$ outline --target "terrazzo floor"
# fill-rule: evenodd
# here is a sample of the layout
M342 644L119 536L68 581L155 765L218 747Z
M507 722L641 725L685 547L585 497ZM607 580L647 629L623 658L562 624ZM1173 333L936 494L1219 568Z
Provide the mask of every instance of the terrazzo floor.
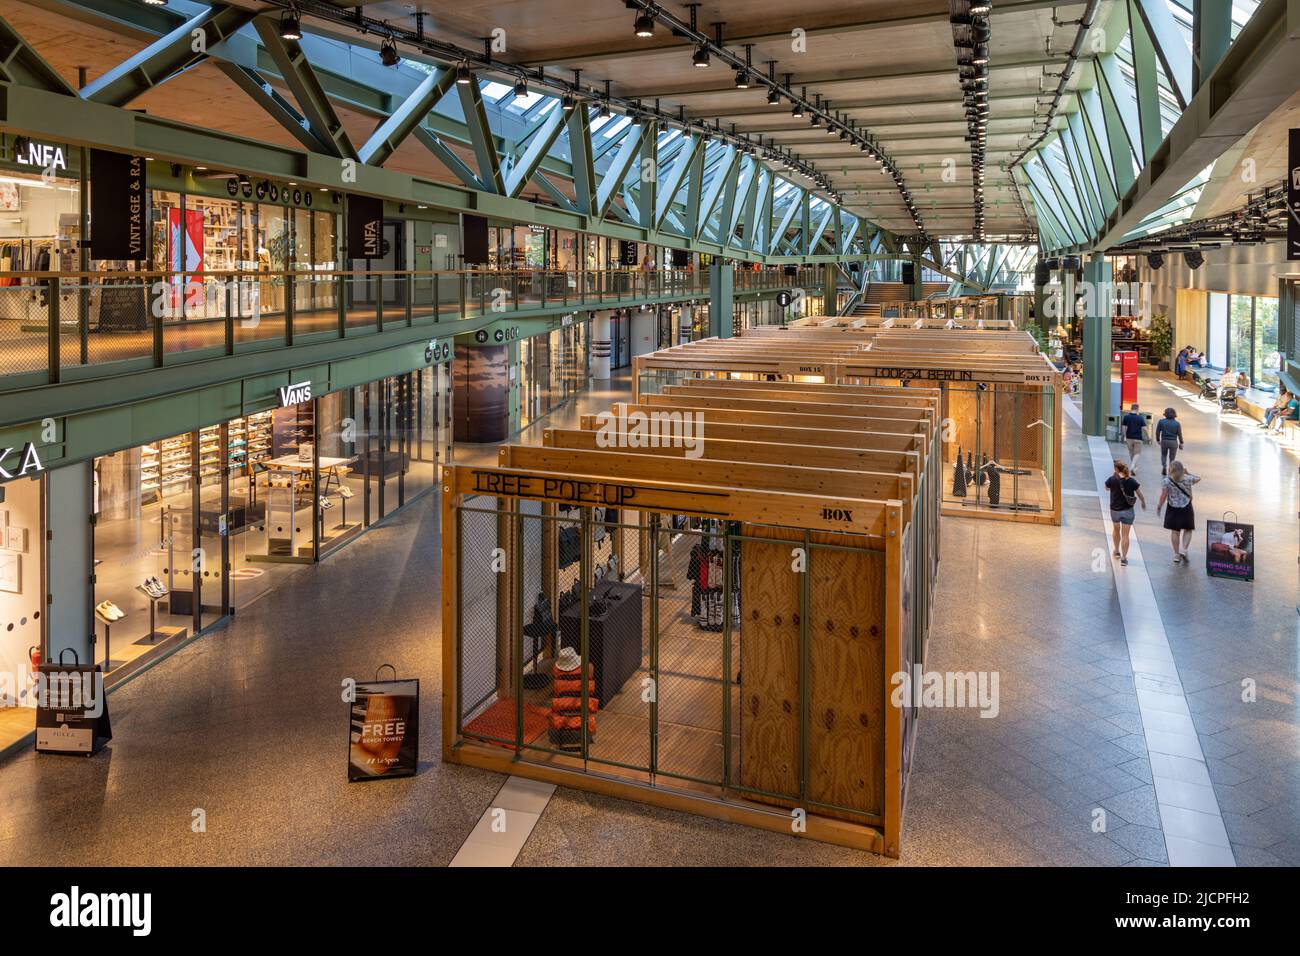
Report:
M440 762L439 522L436 496L413 505L110 696L115 740L94 759L14 756L0 766L0 864L448 864L489 809L505 777ZM517 858L517 865L1162 865L1168 860L1087 444L1068 423L1063 461L1065 524L1058 528L946 518L928 669L999 672L999 715L987 720L972 708L922 712L899 861L562 788L551 796ZM1187 464L1206 479L1197 489L1200 521L1230 506L1258 528L1259 576L1253 584L1210 579L1203 574L1204 532L1198 529L1190 568L1175 568L1152 510L1139 514L1138 535L1238 865L1300 863L1300 719L1296 707L1296 459L1291 453L1187 403L1155 379L1142 378L1142 403L1177 406L1188 433ZM340 696L344 677L370 677L382 662L421 680L421 771L411 780L345 784L346 708ZM625 380L547 420L556 424L616 398ZM1258 703L1240 703L1242 678L1256 679ZM196 809L204 812L205 832L195 832ZM457 462L476 457L458 448Z

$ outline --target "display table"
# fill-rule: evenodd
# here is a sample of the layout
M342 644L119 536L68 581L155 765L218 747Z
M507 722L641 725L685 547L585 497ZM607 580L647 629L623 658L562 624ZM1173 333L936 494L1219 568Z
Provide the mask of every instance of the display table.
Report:
M642 633L642 586L633 584L601 581L591 589L591 602L602 601L607 605L605 613L588 616L589 657L595 672L595 693L602 707L620 691L626 681L640 668L643 654ZM561 645L581 651L581 606L575 605L561 611L560 618Z

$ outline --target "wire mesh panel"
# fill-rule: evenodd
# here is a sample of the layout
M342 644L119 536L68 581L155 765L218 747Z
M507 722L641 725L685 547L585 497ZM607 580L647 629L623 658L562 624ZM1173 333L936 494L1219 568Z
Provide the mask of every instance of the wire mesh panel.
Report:
M723 713L723 638L729 578L725 529L719 521L703 522L700 530L672 526L672 521L658 532L660 562L657 595L657 772L717 786L724 780Z
M588 655L592 666L599 705L595 734L590 738L588 755L591 761L605 763L646 778L651 768L651 723L653 686L649 678L651 634L645 588L639 574L627 575L620 554L629 529L635 534L640 530L621 525L622 514L615 509L593 508L588 513L589 583L586 602Z
M514 747L518 736L517 704L518 693L512 661L513 647L507 570L510 566L509 541L511 515L498 509L498 499L484 496L466 496L465 505L458 510L457 532L460 552L458 634L459 653L458 710L463 736L470 738Z
M0 327L3 331L0 340L0 374L12 374L46 369L48 362L48 340L49 318L48 291L45 287L29 283L0 287Z

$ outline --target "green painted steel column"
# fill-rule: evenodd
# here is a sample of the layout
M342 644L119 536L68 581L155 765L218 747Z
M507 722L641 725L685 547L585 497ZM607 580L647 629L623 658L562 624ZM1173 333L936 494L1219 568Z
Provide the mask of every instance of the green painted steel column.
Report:
M829 316L837 313L836 303L837 299L837 274L834 264L823 264L823 281L824 313Z
M1046 335L1051 326L1047 314L1047 286L1035 284L1033 288L1033 308L1034 312L1033 323L1044 333L1044 343L1046 340Z
M921 301L924 297L924 283L923 268L921 260L919 256L912 257L913 271L913 283L911 293L911 299L914 301Z
M1231 42L1231 30L1232 0L1194 0L1193 11L1193 89L1199 89L1205 78L1210 76L1225 54Z
M1110 408L1112 344L1108 297L1096 293L1109 287L1111 267L1102 253L1093 253L1084 263L1084 280L1094 292L1084 298L1090 304L1084 322L1083 432L1088 435L1103 436Z
M732 337L732 320L734 305L734 270L731 264L715 260L710 267L710 295L709 336L714 337Z

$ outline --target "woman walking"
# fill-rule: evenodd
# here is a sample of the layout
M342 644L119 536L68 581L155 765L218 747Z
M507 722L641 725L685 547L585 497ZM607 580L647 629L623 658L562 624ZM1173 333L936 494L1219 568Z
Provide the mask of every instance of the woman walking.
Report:
M1183 462L1171 461L1167 476L1162 479L1162 489L1156 510L1157 517L1167 502L1169 507L1165 510L1163 527L1170 531L1175 563L1189 563L1187 552L1195 525L1190 487L1200 481L1199 477L1186 472Z
M1113 555L1119 558L1121 566L1128 566L1127 558L1131 529L1135 519L1134 507L1139 502L1145 511L1145 500L1140 489L1140 483L1131 475L1129 466L1118 460L1114 460L1114 473L1105 480L1105 487L1110 491L1110 505L1112 524Z
M1160 448L1162 471L1162 476L1167 475L1167 466L1175 460L1178 451L1184 447L1183 434L1181 428L1181 423L1177 421L1176 411L1172 408L1165 408L1164 416L1156 427L1156 439Z

